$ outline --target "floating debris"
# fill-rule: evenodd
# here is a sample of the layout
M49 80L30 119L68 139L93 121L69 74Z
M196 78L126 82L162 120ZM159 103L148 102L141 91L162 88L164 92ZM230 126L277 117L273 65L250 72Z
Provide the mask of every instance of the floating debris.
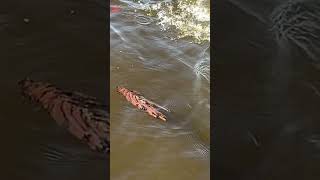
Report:
M257 136L256 138L256 134L255 136L252 132L248 131L248 135L255 145L257 147L259 147L261 145L260 142L259 143Z
M152 21L153 20L149 17L141 15L136 15L138 16L135 16L137 23L143 25L149 25Z
M113 13L117 13L121 12L122 8L121 10L121 7L113 5L110 6L111 10L110 12Z
M25 18L22 20L26 23L29 23L30 21L30 19L29 18Z
M70 10L70 14L73 15L75 14L75 11L74 10Z

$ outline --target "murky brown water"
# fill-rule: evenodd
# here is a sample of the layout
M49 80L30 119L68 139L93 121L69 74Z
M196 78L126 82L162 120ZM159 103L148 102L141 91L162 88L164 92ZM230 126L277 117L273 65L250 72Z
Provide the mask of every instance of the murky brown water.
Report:
M111 15L111 51L111 81L110 85L111 109L111 179L116 180L138 179L142 180L157 179L180 180L209 179L209 155L209 132L210 128L209 117L209 82L202 76L197 76L194 71L195 64L209 56L208 43L198 44L190 43L191 39L181 39L174 41L167 38L168 33L161 30L152 17L147 17L143 12L130 7L125 3L115 1L111 3L121 5L124 9L121 13ZM164 122L155 119L136 109L121 96L116 91L117 84L140 92L146 97L169 109L173 112L168 115L168 121ZM150 23L139 23L142 18L147 19Z
M11 0L1 2L0 13L0 32L1 46L0 61L1 74L0 78L1 84L1 103L0 117L2 126L1 131L1 137L2 143L0 152L2 158L0 179L28 179L32 180L43 179L63 179L67 180L74 179L106 179L108 175L108 158L103 155L92 152L86 145L79 142L66 131L60 127L42 110L38 110L27 101L23 101L16 83L27 75L34 79L50 82L64 89L76 90L97 97L103 101L107 102L106 61L107 37L106 30L106 11L101 2L86 0L73 1L69 0L41 1L37 0L25 1Z
M319 71L313 63L320 64L314 60L309 52L320 52L317 44L312 48L308 42L313 42L314 38L310 32L303 30L299 24L301 20L292 21L306 12L302 4L313 1L301 1L300 8L286 6L294 12L282 16L283 29L271 29L274 23L270 17L274 8L279 7L280 3L285 3L290 1L272 0L255 1L251 0L231 0L217 2L215 14L216 34L214 44L216 77L215 82L214 103L216 104L213 115L215 122L213 137L214 147L213 160L214 170L213 177L220 180L239 179L243 180L270 179L276 180L289 179L306 179L310 180L319 179L320 175L318 170L319 164L319 108L320 103L318 91L319 87ZM313 16L318 18L318 21L312 21L306 24L309 30L316 27L311 22L320 22L319 16ZM309 5L308 11L315 10L320 13L319 6ZM289 30L290 25L296 25L293 32ZM277 39L274 35L282 33L283 37ZM304 13L300 13L295 9L299 9Z

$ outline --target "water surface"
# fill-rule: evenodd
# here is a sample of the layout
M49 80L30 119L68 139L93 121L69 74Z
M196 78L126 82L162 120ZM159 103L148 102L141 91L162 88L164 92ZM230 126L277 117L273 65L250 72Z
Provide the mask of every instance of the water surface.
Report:
M313 1L290 1L264 0L260 5L257 1L245 0L230 0L217 3L216 12L216 34L214 46L215 54L216 83L214 97L216 106L213 115L215 121L213 141L214 169L213 178L218 179L312 179L319 179L319 139L319 95L318 91L319 85L319 72L311 55L308 51L318 53L316 46L311 46L305 41L299 41L303 39L313 42L312 31L304 31L299 23L311 20L309 17L294 21L295 17L305 14L304 5ZM289 6L291 2L303 2L299 6L302 13L287 13L283 8L278 12L278 8L289 7L293 12L295 8ZM283 14L280 22L274 21L273 16ZM319 11L316 6L309 6L308 12ZM283 29L271 27L278 22L279 27L283 25ZM281 38L277 38L277 33L282 33ZM289 27L295 27L293 34ZM320 22L312 20L315 24Z
M86 145L80 142L52 120L47 113L26 101L22 99L17 82L27 76L33 79L52 83L64 89L80 91L96 97L102 101L107 102L106 64L107 60L106 45L106 9L96 1L86 0L75 1L69 0L44 1L34 0L28 1L10 0L1 2L0 13L0 28L1 48L0 61L1 74L0 78L1 84L1 93L0 98L2 103L0 113L2 127L1 134L2 146L1 150L2 160L0 179L28 179L32 180L43 179L63 179L67 180L74 179L106 179L108 175L108 157L91 151Z
M177 37L179 33L162 29L157 16L148 15L148 11L138 8L134 1L114 1L113 4L120 5L124 10L120 13L111 15L110 33L111 43L111 103L111 179L117 180L134 179L167 179L172 180L187 179L209 179L210 120L209 89L210 73L209 42L196 43L197 41L191 37L179 38L172 40L173 36ZM141 92L145 97L171 110L168 114L168 122L163 122L153 118L135 108L116 92L117 85Z

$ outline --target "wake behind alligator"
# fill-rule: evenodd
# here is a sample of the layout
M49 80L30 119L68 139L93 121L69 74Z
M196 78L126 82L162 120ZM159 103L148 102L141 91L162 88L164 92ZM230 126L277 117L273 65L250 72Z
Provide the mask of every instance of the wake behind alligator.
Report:
M174 120L178 119L171 110L152 101L142 96L142 94L134 90L130 90L123 87L117 86L117 91L125 97L127 101L131 103L135 107L141 110L146 112L146 113L154 118L159 119L166 123L157 124L157 128L162 132L156 136L163 136L169 137L174 136L185 136L192 142L193 146L192 150L187 150L185 153L186 155L199 157L204 158L208 158L210 155L210 146L202 142L201 138L197 136L192 127L189 127L189 123L187 119L181 122ZM148 128L142 128L140 132L145 131L141 134L148 134ZM151 126L153 130L156 126ZM151 136L155 136L153 131Z

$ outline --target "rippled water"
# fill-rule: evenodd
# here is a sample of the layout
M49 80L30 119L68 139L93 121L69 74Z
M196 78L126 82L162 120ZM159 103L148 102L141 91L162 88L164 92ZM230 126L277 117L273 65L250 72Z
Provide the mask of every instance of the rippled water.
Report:
M117 14L112 14L110 27L111 49L111 116L111 178L116 180L125 179L167 179L171 180L182 179L209 179L210 120L209 115L209 85L210 75L209 42L204 41L200 44L192 37L173 40L169 38L176 32L162 30L157 16L148 16L148 11L135 8L131 2L120 1L113 1L112 4L120 5L124 11ZM136 109L115 91L117 84L140 92L147 98L173 111L168 114L168 122L161 122Z
M319 35L320 31L320 5L319 1L315 0L264 0L257 3L256 1L248 0L229 0L230 3L237 7L250 16L255 18L266 26L270 32L270 33L274 35L274 39L278 44L280 46L296 46L306 54L315 64L319 64L318 60L318 56L320 53Z
M275 180L286 179L319 179L320 175L318 170L319 164L319 104L319 71L315 65L318 61L312 57L319 55L319 46L317 41L319 37L318 25L319 21L317 1L309 0L263 0L259 1L249 0L229 0L218 3L215 9L217 35L214 42L216 77L214 117L215 121L214 132L214 162L214 179L224 180L235 179L271 179Z
M1 2L0 13L0 25L1 51L0 55L1 81L1 102L0 118L2 126L1 133L2 147L0 151L2 159L0 179L21 179L40 180L60 179L65 180L76 179L80 180L95 179L106 179L108 175L108 157L92 151L62 128L42 110L22 99L17 82L27 76L36 80L40 80L52 83L64 89L75 90L94 96L103 101L107 102L106 66L106 42L107 36L105 32L106 20L106 9L95 1L87 0L74 1L70 0L41 1L37 0L24 1L11 0Z
M160 1L146 0L135 0L131 1L125 0L120 1L128 4L128 5L136 10L142 10L148 13L147 15L157 18L156 22L162 30L170 30L175 32L171 39L174 39L186 37L192 37L195 42L210 41L210 1L206 0L164 0ZM138 20L141 25L142 22Z

